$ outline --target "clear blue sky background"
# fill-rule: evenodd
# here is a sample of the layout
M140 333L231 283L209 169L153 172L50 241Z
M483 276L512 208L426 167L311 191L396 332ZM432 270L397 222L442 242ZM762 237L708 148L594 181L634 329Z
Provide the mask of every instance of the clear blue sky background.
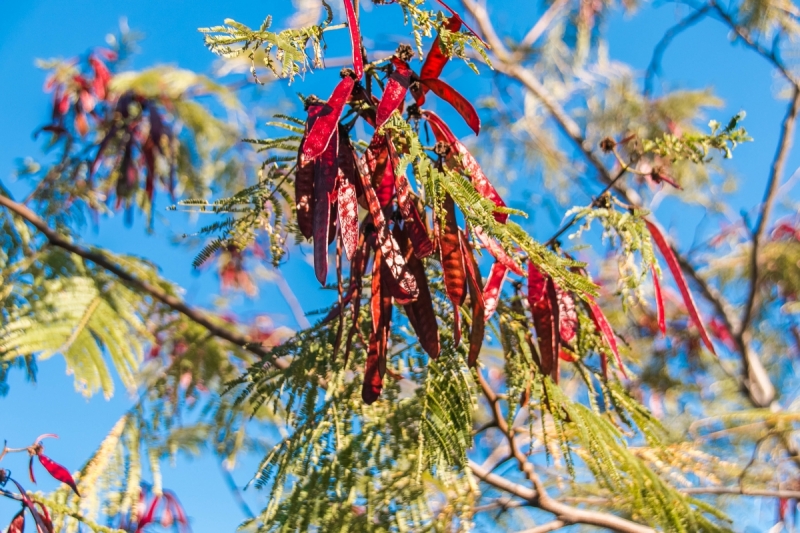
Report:
M35 58L70 57L102 43L107 33L117 31L119 17L127 17L131 28L147 34L133 66L166 63L206 72L214 59L203 46L197 27L220 23L226 16L255 26L270 12L280 27L289 9L288 0L253 3L200 0L139 0L132 2L101 0L32 0L23 2L1 2L0 15L0 180L9 185L16 157L39 156L39 145L32 140L30 133L48 119L49 97L41 92L44 74L33 66ZM751 209L761 197L785 105L774 100L775 79L769 66L754 54L728 42L726 28L711 21L693 28L677 39L663 61L663 73L672 88L714 87L727 105L713 114L722 122L741 109L747 110L746 128L757 141L736 151L736 168L743 181L743 188L733 196L734 210ZM110 402L99 396L88 401L74 393L71 378L66 376L63 362L57 357L41 363L38 384L30 385L16 375L11 379L11 393L0 401L0 439L8 439L10 445L24 445L41 433L56 432L62 440L49 443L48 454L72 468L78 468L131 402L121 388ZM102 221L98 230L87 231L85 239L118 251L157 258L165 276L187 287L188 300L207 305L219 288L212 272L192 273L190 255L165 243L170 232L191 228L193 223L177 213L166 216L171 228L159 222L154 236L145 235L142 221L126 229L119 218ZM176 468L164 471L164 486L178 492L194 522L196 532L232 531L243 517L224 486L214 459L178 459ZM645 7L633 16L616 15L609 21L611 56L643 70L659 37L678 19L673 5L657 8ZM502 31L524 32L536 18L535 11L519 7L533 4L530 0L511 2L491 0L495 23ZM311 287L312 271L300 258L294 260L299 267L286 270L307 310L319 308L319 291ZM273 287L264 287L259 299L236 308L244 314L270 311L293 327L288 310ZM703 213L673 212L668 201L658 211L660 220L688 239ZM774 517L774 502L767 501L740 524L748 523L755 531L766 530ZM255 467L250 461L233 472L241 485L248 480ZM24 479L25 460L20 456L3 462ZM15 507L0 500L0 528L6 524ZM461 66L448 74L451 81L470 75ZM787 169L790 175L800 162L795 149ZM380 10L385 16L398 17L396 9L389 7ZM42 478L40 488L48 490L56 485Z

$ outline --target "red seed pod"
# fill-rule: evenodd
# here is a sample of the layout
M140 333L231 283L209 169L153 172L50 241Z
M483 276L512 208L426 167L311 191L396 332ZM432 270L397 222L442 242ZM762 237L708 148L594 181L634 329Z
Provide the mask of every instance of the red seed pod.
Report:
M453 200L448 194L443 204L443 208L445 212L445 224L443 228L439 227L438 238L446 290L448 296L455 306L459 306L463 304L465 298L466 282L466 274L463 255L461 249L459 234L455 213L455 205Z
M469 127L478 135L480 131L480 119L473 105L462 95L452 87L440 79L422 79L421 84L431 90L438 96L453 106L456 110L464 119Z
M366 209L367 205L364 197L364 193L358 173L356 161L358 157L350 141L349 135L345 129L340 126L339 131L339 147L338 158L339 170L343 175L345 179L355 187L355 191L360 204Z
M337 193L338 215L342 242L347 259L351 261L358 245L359 234L358 213L358 205L355 187L341 176Z
M427 55L420 72L420 79L438 79L449 59L443 50L440 35L437 35ZM459 30L462 24L461 19L457 16L451 16L445 23L445 28L451 32L455 32ZM425 93L430 89L423 85L417 100L417 105L422 106L425 101Z
M589 309L592 320L606 343L611 350L623 375L627 378L623 363L619 354L618 347L613 329L597 303L589 296L587 296L587 305ZM607 361L605 355L601 353L601 361L603 364L603 372L605 377L607 377Z
M434 359L438 358L441 350L438 326L431 295L423 262L414 254L410 248L413 244L409 239L408 231L396 225L394 231L395 238L399 245L401 252L406 259L409 271L417 281L419 292L417 299L405 305L404 309L424 351Z
M338 122L344 106L349 98L355 84L355 80L349 76L345 76L339 83L319 114L316 121L310 129L302 148L302 157L304 162L315 160L323 154L337 131Z
M415 280L405 266L405 261L400 253L398 245L392 236L384 217L382 207L369 179L364 172L364 164L359 162L359 172L372 219L376 228L376 245L380 248L391 275L397 282L400 287L410 299L415 299L418 294L418 288Z
M49 520L46 520L37 510L34 502L27 496L27 492L25 490L15 479L8 478L14 483L18 490L24 507L28 507L27 508L33 517L39 533L53 533L52 525Z
M655 265L651 265L651 271L654 287L657 311L657 317L659 328L662 334L666 334L666 327L665 312L662 291L657 271Z
M23 507L13 518L6 532L7 533L23 533L25 525L25 508Z
M485 304L485 310L484 321L488 322L494 313L497 307L503 284L507 275L508 269L503 263L496 261L492 266L490 270L489 276L483 289L483 296Z
M313 221L314 255L315 274L322 286L326 283L328 264L328 247L329 241L332 197L338 173L338 139L334 139L328 146L322 156L315 161L315 181L314 185L315 193L314 217ZM334 135L338 135L338 131L334 129Z
M387 160L383 167L383 171L378 180L378 184L376 187L376 194L378 198L380 206L384 208L390 204L395 196L395 179L393 161Z
M575 302L571 294L561 288L556 284L554 284L557 297L560 341L568 346L574 341L577 334L578 324L578 318L575 306Z
M499 207L506 207L505 203L483 172L479 164L463 144L459 142L447 125L441 119L431 111L423 110L422 114L431 126L432 130L437 141L444 141L451 145L453 152L448 162L468 175L477 192ZM493 217L500 223L505 223L509 214L496 212Z
M433 253L434 245L428 233L427 225L424 220L412 198L412 193L410 184L405 174L398 174L394 172L395 182L396 197L400 213L404 221L404 227L407 231L411 241L416 257L423 258ZM397 157L390 139L388 145L393 164L396 164Z
M361 40L358 23L357 16L355 12L352 0L344 0L344 5L347 18L349 32L351 41L352 51L353 68L357 79L360 80L363 76L363 58L361 52Z
M533 262L529 262L528 271L528 299L537 335L540 355L542 372L557 381L558 375L558 348L559 350L557 307L553 282L548 275L540 271Z
M306 123L304 136L301 142L298 154L295 176L295 199L297 215L297 223L301 233L306 239L311 239L313 235L314 218L313 213L313 207L315 203L314 188L315 165L309 161L305 161L303 157L303 147L310 131L324 107L322 103L311 101L308 105L308 117Z
M403 104L406 95L411 81L412 71L405 62L393 57L395 68L386 83L385 89L376 113L376 129L380 128L387 121L391 114Z
M516 274L524 277L526 272L515 262L495 240L490 237L479 227L474 227L473 232L478 238L482 246L486 248L495 259L498 262L502 264L509 270Z
M72 488L76 495L80 496L77 486L71 474L66 468L52 460L48 457L41 453L37 453L37 457L42 465L53 478L66 484Z
M391 323L392 301L388 285L382 278L386 272L379 248L376 252L372 275L372 297L371 301L372 331L369 341L368 354L362 390L362 398L365 403L371 404L380 396L387 364L386 357L388 337Z
M704 324L682 271L679 263L665 237L657 225L645 219L645 222L653 240L666 261L668 266L679 289L692 321L696 326L705 345L712 353L716 355L713 345Z
M482 347L485 331L485 313L486 309L481 286L480 272L469 242L464 233L459 231L462 252L466 269L467 276L466 277L470 295L470 302L472 309L472 321L469 340L468 366L473 367L475 366Z

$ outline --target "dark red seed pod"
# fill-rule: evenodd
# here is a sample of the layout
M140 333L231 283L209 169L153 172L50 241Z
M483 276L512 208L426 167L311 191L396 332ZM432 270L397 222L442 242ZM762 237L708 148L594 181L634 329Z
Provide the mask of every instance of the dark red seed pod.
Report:
M302 148L302 157L303 161L314 161L324 153L338 128L338 122L345 104L349 98L355 84L355 80L349 76L345 76L339 83L326 103L308 133Z
M372 319L372 331L369 341L368 354L362 390L362 400L369 405L379 398L383 387L383 379L386 372L387 359L387 347L389 332L391 324L392 300L388 285L382 278L386 273L380 249L375 253L375 260L373 264L371 309Z
M393 231L396 240L405 259L409 271L416 280L419 290L417 299L403 306L414 331L417 335L421 347L429 356L435 359L439 356L441 350L438 326L431 295L423 262L413 253L412 246L407 230L396 225Z
M482 347L485 331L485 304L481 287L480 272L469 243L464 233L459 231L459 235L467 274L467 283L470 295L470 302L472 309L472 321L469 340L468 366L473 367L475 366Z
M326 282L328 265L328 249L330 229L332 197L338 174L338 139L334 139L328 146L322 156L315 161L315 199L313 225L314 251L314 259L315 273L318 280L323 286ZM334 130L334 135L338 135L338 131Z
M410 84L411 80L412 71L405 62L393 57L395 68L386 83L385 89L376 113L376 129L380 128L388 119L393 112L402 106Z
M466 273L455 213L455 204L452 198L448 194L443 204L445 215L445 226L438 231L438 238L445 284L447 295L456 307L463 304L465 298L466 284Z
M438 96L450 104L459 113L476 135L480 133L480 119L473 105L462 95L452 87L445 82L439 79L422 79L421 84L431 90Z
M344 0L344 5L347 18L352 50L353 69L359 81L363 76L363 58L361 52L361 40L358 23L352 0Z
M436 38L432 44L420 71L420 79L438 79L449 59L442 47L441 39L438 33ZM457 16L451 16L445 23L445 28L451 32L455 32L459 30L462 24L461 19ZM418 106L422 106L425 101L425 93L430 89L426 86L422 85L421 90L416 100Z
M557 315L557 302L554 306L555 298L555 291L552 280L548 275L540 271L533 262L529 262L528 273L528 299L537 335L542 372L556 380L558 376L558 355L559 343L557 327L558 322Z
M592 320L606 343L611 350L623 375L627 378L627 376L619 353L615 335L613 329L597 303L589 296L587 296L587 305L589 309ZM605 355L601 353L601 361L603 365L603 372L605 377L607 377L607 361Z
M668 266L679 289L691 319L698 329L702 340L709 351L716 355L716 353L710 338L682 271L679 263L671 247L663 234L657 225L645 219L645 222L653 240L666 261Z
M485 304L485 315L484 320L488 322L496 310L504 281L507 275L508 269L504 264L497 261L492 266L487 280L483 290L483 296Z
M657 311L657 317L659 328L662 334L666 334L666 324L664 304L661 286L657 271L655 265L651 265L651 271L654 287Z

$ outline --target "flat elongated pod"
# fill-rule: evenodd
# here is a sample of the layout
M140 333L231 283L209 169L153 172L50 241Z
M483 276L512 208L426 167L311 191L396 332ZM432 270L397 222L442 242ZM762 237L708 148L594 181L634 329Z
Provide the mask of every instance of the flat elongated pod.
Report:
M412 72L408 65L399 60L394 60L395 68L386 83L385 89L376 112L376 129L381 127L388 119L391 114L403 104L406 95L411 81Z
M420 345L427 354L434 359L438 357L441 350L437 319L434 311L432 299L423 262L416 256L410 248L411 244L407 231L396 226L394 231L395 237L400 247L401 252L406 259L408 269L416 280L419 290L417 298L404 306L407 315L414 331L417 335Z
M664 258L677 284L690 317L698 329L701 337L705 345L712 353L716 355L715 350L688 285L678 261L671 247L658 226L645 218L645 222L653 240Z
M320 157L329 145L334 135L338 130L338 125L344 106L349 98L356 81L351 76L344 76L336 87L327 102L323 106L315 122L307 134L302 150L302 158L306 161L312 161Z
M343 0L346 14L351 42L353 67L357 80L362 79L364 71L363 68L363 59L361 51L361 40L356 12L353 5L352 0Z
M485 304L481 287L480 272L469 243L463 232L459 232L466 271L472 311L472 319L469 340L468 366L472 367L476 365L479 354L482 347L485 331Z
M443 49L440 35L438 33L426 57L420 72L420 79L439 79L445 66L449 60ZM455 32L459 30L462 24L461 19L457 16L451 16L445 23L445 28L451 32ZM423 86L416 100L418 106L422 106L425 101L425 94L430 88Z
M462 95L452 87L442 80L434 78L435 79L422 79L420 84L429 89L452 106L462 117L473 132L478 135L480 131L480 119L473 105Z
M529 262L528 271L528 292L527 296L537 335L540 356L541 368L543 373L557 379L558 371L558 353L559 349L557 307L553 305L555 300L553 283L549 276L539 270L533 262Z
M463 304L466 294L466 273L455 213L455 203L448 194L443 203L443 208L445 212L445 227L439 227L438 238L446 291L449 298L456 307Z
M499 302L500 295L502 291L502 287L508 272L508 268L502 263L495 261L492 266L488 277L483 289L483 296L485 304L485 312L484 319L487 323L491 318L495 311Z
M315 200L313 226L315 274L319 282L324 285L326 282L328 266L328 250L331 215L331 206L333 199L334 189L338 174L338 138L328 145L322 156L315 161ZM336 129L334 135L338 134Z

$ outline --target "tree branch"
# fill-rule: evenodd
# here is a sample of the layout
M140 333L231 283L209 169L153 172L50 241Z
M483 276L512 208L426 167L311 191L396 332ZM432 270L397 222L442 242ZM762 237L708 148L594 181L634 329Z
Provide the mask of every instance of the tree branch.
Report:
M115 264L101 252L95 251L82 247L71 242L52 229L37 215L31 209L4 196L0 195L0 205L6 208L14 214L27 221L46 237L51 244L83 258L94 263L113 274L121 280L188 318L207 329L214 336L227 341L265 359L269 354L258 343L254 343L249 337L241 335L217 324L203 312L190 306L179 298L170 294L158 287L138 278ZM275 360L271 363L280 368L287 368L288 362L281 360Z
M751 322L756 302L758 290L759 264L758 257L760 245L765 233L767 224L771 213L789 152L793 143L795 125L800 103L800 88L795 88L792 100L788 108L782 124L779 141L771 168L758 221L753 233L753 241L750 264L750 290L738 333L741 336L746 332Z
M706 5L689 15L667 30L654 49L653 55L646 71L644 87L644 96L649 97L652 93L652 86L654 77L660 74L661 61L666 50L671 43L679 34L693 26L703 18L713 6Z
M542 15L519 43L519 49L524 50L533 46L567 4L569 0L555 0Z
M526 500L529 505L555 514L558 521L562 521L564 525L579 524L593 525L624 533L655 533L655 529L638 524L609 513L586 510L569 506L549 497L543 498L534 490L512 482L501 476L488 472L475 462L470 460L469 467L473 474L481 480L494 487Z
M561 520L555 520L539 526L521 531L517 533L548 533L564 527L570 525Z

